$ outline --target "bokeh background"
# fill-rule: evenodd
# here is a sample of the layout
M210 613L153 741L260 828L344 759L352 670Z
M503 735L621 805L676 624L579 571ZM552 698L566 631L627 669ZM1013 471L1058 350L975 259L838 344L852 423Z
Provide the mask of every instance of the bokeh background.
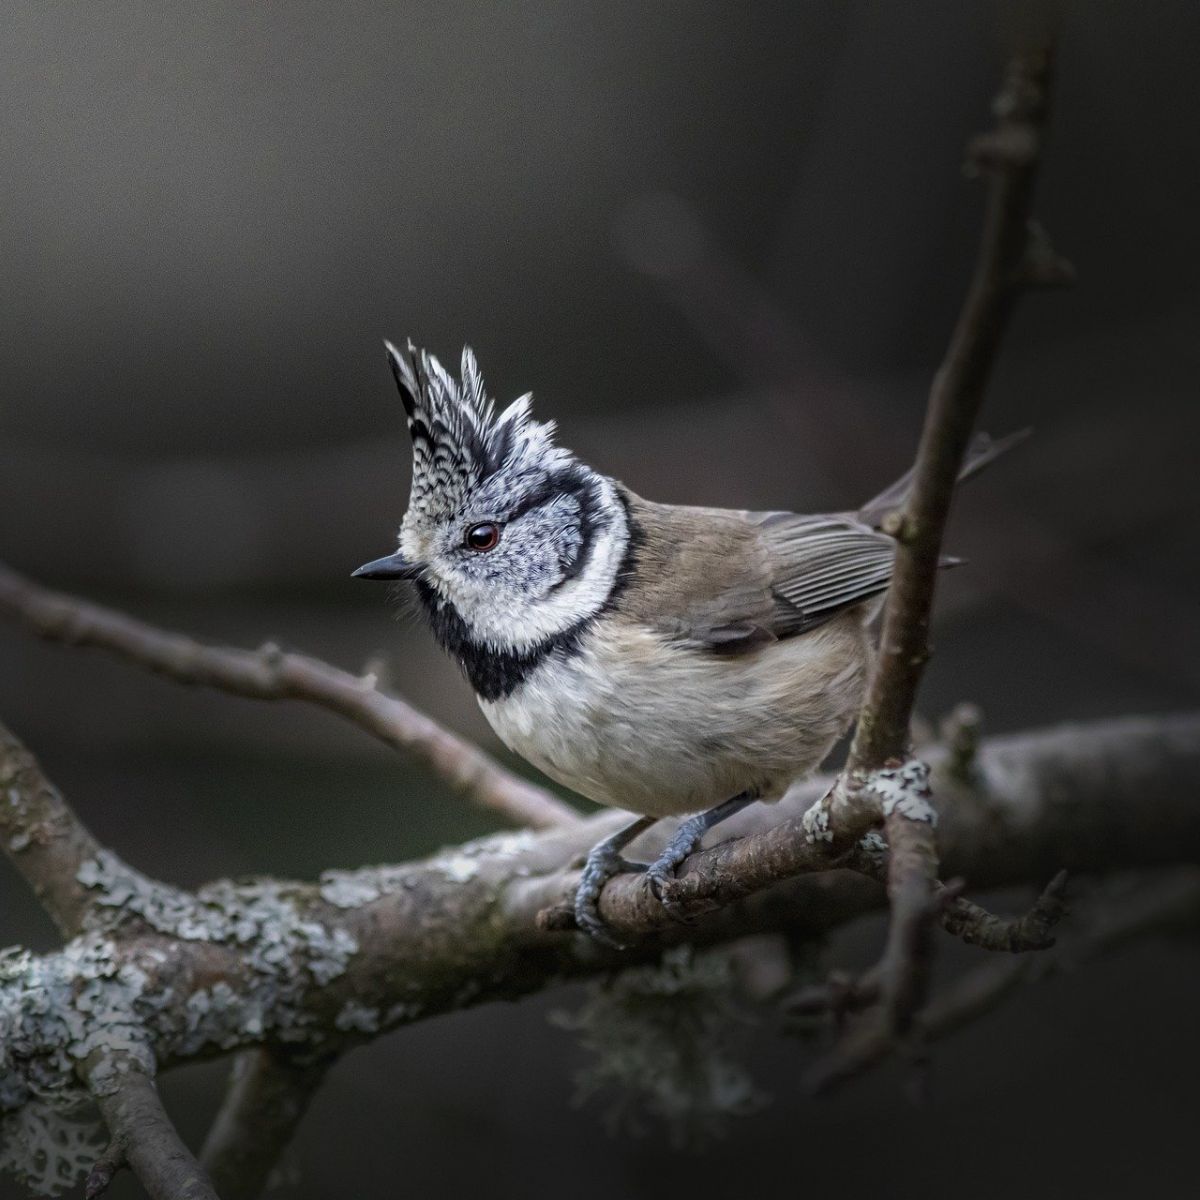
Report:
M982 194L959 170L965 137L985 123L1014 16L1005 5L869 0L710 2L347 3L4 5L0 51L0 557L24 572L196 634L249 646L271 639L355 668L383 654L396 688L448 724L495 746L464 685L421 630L348 572L389 548L407 496L408 447L379 339L410 335L451 360L469 340L501 400L528 388L581 455L655 499L805 510L854 505L904 468L973 256ZM1200 694L1198 225L1198 5L1107 1L1068 9L1039 215L1080 275L1074 291L1033 296L1021 308L991 390L985 422L995 433L1033 424L1037 437L962 496L950 542L973 563L945 579L923 709L932 718L969 697L996 732L1065 719L1194 707ZM931 1101L913 1109L898 1071L883 1072L826 1104L797 1095L802 1048L763 1029L752 1036L753 1071L775 1103L700 1156L674 1154L661 1137L608 1140L596 1106L571 1109L575 1043L545 1019L569 994L465 1013L394 1034L347 1057L318 1098L293 1152L292 1197L488 1194L495 1197L742 1196L776 1188L850 1196L925 1192L993 1198L1195 1194L1197 946L1150 944L1031 991L938 1051ZM100 836L142 868L189 885L220 874L297 873L410 857L487 830L490 823L354 729L295 706L259 704L176 687L94 654L46 646L0 624L0 715L27 740ZM198 1142L220 1093L222 1066L172 1074L163 1086L188 1135ZM51 945L50 927L11 875L0 876L2 940Z

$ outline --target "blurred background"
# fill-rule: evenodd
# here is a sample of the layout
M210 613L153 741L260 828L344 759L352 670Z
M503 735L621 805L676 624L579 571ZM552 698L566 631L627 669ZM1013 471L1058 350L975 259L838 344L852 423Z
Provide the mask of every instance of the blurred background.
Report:
M530 388L568 446L653 499L802 510L854 506L904 469L975 252L982 191L960 172L965 137L986 124L1013 18L1008 6L950 0L785 2L347 3L5 5L0 54L0 558L25 573L209 639L302 648L354 670L383 654L398 691L499 753L464 684L421 628L348 572L391 548L407 493L409 448L379 339L410 336L453 362L467 340L501 401ZM1073 718L1182 709L1200 699L1200 569L1197 564L1200 320L1195 3L1106 1L1068 9L1039 214L1080 282L1023 303L992 385L984 424L996 434L1032 424L1037 437L961 496L949 542L972 565L945 578L922 709L930 719L971 698L996 732ZM545 1019L569 994L460 1014L394 1034L347 1057L317 1100L292 1155L297 1172L280 1196L386 1198L403 1191L528 1196L748 1195L775 1181L850 1196L923 1190L991 1197L1194 1195L1197 947L1150 944L1027 993L938 1050L932 1098L923 1110L905 1103L900 1071L882 1071L829 1104L799 1098L800 1046L761 1029L750 1036L753 1073L775 1102L699 1156L672 1153L663 1137L608 1139L596 1105L571 1109L574 1040ZM181 883L252 872L291 875L413 857L492 826L358 731L317 713L182 689L95 654L42 645L0 623L0 710L103 839L141 868ZM171 1074L164 1089L187 1134L197 1142L221 1092L223 1066ZM0 877L3 941L50 946L49 925L9 873Z

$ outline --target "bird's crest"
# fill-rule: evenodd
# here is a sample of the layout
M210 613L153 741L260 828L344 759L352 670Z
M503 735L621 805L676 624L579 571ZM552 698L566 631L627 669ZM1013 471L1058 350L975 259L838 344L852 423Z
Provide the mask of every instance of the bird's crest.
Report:
M431 353L417 348L410 339L403 353L385 340L388 356L404 405L413 445L413 473L410 508L431 516L457 513L468 495L501 470L519 475L535 469L541 471L571 458L570 453L553 445L554 423L533 421L531 410L532 394L525 393L497 415L471 348L464 346L461 359L461 378L456 380Z

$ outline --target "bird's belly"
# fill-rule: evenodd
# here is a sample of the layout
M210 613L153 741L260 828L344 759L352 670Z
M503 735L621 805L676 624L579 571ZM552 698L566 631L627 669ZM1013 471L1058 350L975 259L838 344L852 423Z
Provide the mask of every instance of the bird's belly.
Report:
M816 631L733 658L669 644L653 631L631 625L590 635L571 658L550 658L506 699L481 703L482 711L505 744L555 780L596 802L656 816L699 811L750 789L767 799L777 798L796 777L816 767L848 725L860 699L868 653L861 619L851 614Z

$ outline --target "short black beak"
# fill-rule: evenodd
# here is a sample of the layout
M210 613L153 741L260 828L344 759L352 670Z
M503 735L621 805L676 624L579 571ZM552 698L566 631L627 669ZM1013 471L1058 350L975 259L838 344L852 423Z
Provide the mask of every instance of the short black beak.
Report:
M376 580L392 580L415 579L419 577L421 570L420 564L415 564L405 559L402 554L398 553L372 561L360 567L352 573L352 577Z

